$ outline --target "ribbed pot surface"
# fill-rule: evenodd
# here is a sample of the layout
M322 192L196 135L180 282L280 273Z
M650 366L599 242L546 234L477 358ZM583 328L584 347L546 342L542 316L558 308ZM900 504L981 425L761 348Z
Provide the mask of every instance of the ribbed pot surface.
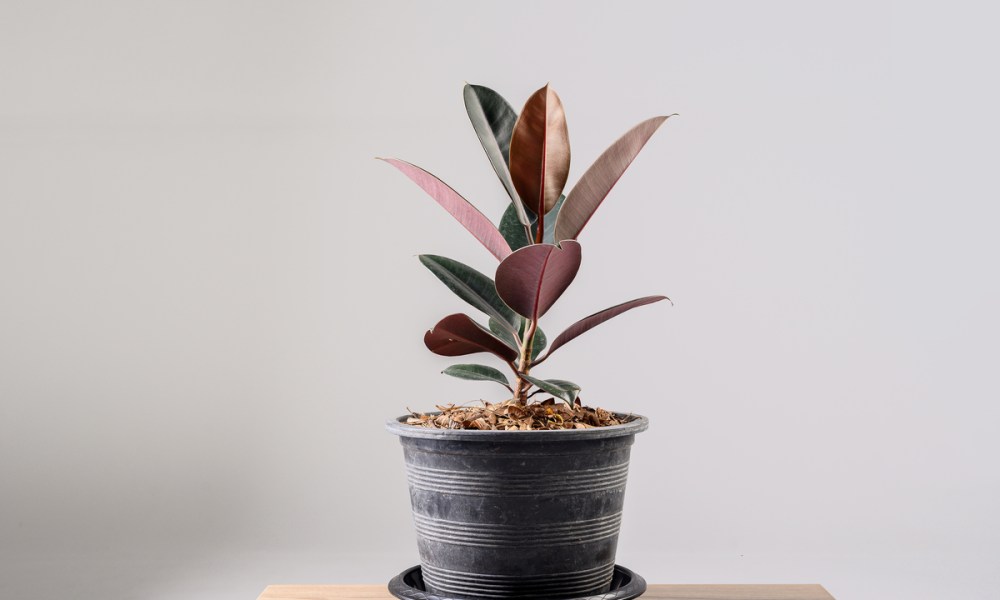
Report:
M635 434L646 429L649 420L637 415L628 424L594 429L546 431L475 431L428 429L405 425L405 416L388 424L389 431L400 436L404 452L423 579L429 590L440 595L471 598L569 598L606 593L611 583L623 505L630 450Z

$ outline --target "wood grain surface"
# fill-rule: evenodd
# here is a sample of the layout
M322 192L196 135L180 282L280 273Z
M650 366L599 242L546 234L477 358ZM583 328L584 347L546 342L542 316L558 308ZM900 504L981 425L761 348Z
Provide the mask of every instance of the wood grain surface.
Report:
M645 600L835 600L821 585L742 585L728 584L726 585L650 585L647 592L641 597ZM273 585L266 588L257 600L393 600L385 586L375 585Z

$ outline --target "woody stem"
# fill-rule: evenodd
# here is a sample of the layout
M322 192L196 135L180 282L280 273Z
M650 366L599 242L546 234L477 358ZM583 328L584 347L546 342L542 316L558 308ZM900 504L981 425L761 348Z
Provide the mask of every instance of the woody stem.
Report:
M517 369L518 376L516 377L515 388L515 399L520 404L526 404L527 400L527 392L531 384L521 377L522 374L527 374L530 367L533 346L534 336L537 329L537 320L529 320L523 339L520 350L520 354Z

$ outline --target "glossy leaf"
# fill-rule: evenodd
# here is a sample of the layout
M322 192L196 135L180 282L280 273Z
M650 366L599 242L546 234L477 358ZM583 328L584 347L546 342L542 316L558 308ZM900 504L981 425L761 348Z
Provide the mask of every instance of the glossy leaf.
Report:
M511 389L509 381L505 375L497 369L489 366L476 364L457 364L447 368L441 373L462 379L484 381L494 381Z
M509 169L509 151L512 132L517 119L517 114L506 100L492 89L482 86L467 84L464 89L464 101L472 125L497 175L512 201L517 218L521 224L527 225L529 217L523 206L512 181Z
M557 220L555 234L556 240L576 239L594 213L649 139L669 116L659 116L642 122L627 132L602 153L581 177L570 192Z
M509 345L516 347L520 347L520 340L525 336L526 323L521 317L517 317L522 323L519 329L517 336L515 336L499 322L495 319L491 318L489 321L489 327L492 333ZM540 328L536 327L532 349L531 360L536 359L541 352L545 349L548 341L544 331Z
M494 335L502 340L508 345L515 348L520 348L520 343L521 327L516 332L507 327L504 323L494 318L490 318L488 322L489 328ZM523 320L519 315L515 317L519 322Z
M563 206L566 199L566 195L561 195L551 210L546 214L543 225L543 243L556 244L554 232L558 222L557 218ZM532 228L537 227L537 223L532 220Z
M561 333L552 343L546 358L563 345L595 327L625 312L637 307L669 299L664 296L657 295L635 299L600 311L580 320Z
M560 247L549 244L536 244L522 248L514 252L497 267L496 284L499 295L515 312L531 320L536 320L547 312L575 278L581 262L581 247L576 241L568 240Z
M432 330L427 331L424 337L424 342L428 349L437 354L445 356L458 356L482 352L488 352L494 354L508 362L515 360L518 356L518 351L510 346L464 314L459 313L450 315L438 322Z
M540 328L536 328L533 345L532 347L531 360L535 360L546 347L547 343L547 339L544 333Z
M513 252L534 242L528 236L528 229L521 223L518 217L515 205L510 203L502 216L499 225L499 230L507 242ZM529 225L532 220L529 216Z
M433 255L419 255L419 260L425 266L441 281L460 298L505 326L511 333L515 332L521 320L503 301L498 294L493 280L469 266L449 258Z
M537 215L543 215L552 209L563 190L568 176L570 164L570 147L564 111L559 96L547 85L530 96L515 125L512 135L510 149L510 170L513 183L523 203Z
M482 352L490 352L479 345L457 339L448 338L429 331L424 336L425 346L430 350L436 354L450 357L467 355Z
M528 231L535 232L537 225L537 217L532 213L529 220L529 228L527 232L524 226L519 222L514 206L510 203L501 218L499 229L513 251L530 244L534 243L534 235L528 237ZM545 217L543 228L543 243L554 243L554 231L557 217L566 198L563 194Z
M458 193L435 176L416 166L398 159L381 159L397 168L423 189L443 207L485 246L494 255L501 261L511 253L511 249L498 230L489 219Z
M521 377L538 387L540 389L572 405L578 396L581 388L577 385L569 381L554 379L545 380L522 374Z

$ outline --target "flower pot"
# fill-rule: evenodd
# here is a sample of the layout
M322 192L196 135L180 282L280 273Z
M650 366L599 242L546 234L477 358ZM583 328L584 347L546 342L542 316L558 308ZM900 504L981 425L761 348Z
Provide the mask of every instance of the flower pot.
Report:
M544 431L491 431L435 429L405 425L406 416L387 423L388 430L399 436L403 446L423 581L429 593L452 598L574 598L607 593L612 583L631 445L636 434L648 428L648 418L636 416L626 424L599 428Z

